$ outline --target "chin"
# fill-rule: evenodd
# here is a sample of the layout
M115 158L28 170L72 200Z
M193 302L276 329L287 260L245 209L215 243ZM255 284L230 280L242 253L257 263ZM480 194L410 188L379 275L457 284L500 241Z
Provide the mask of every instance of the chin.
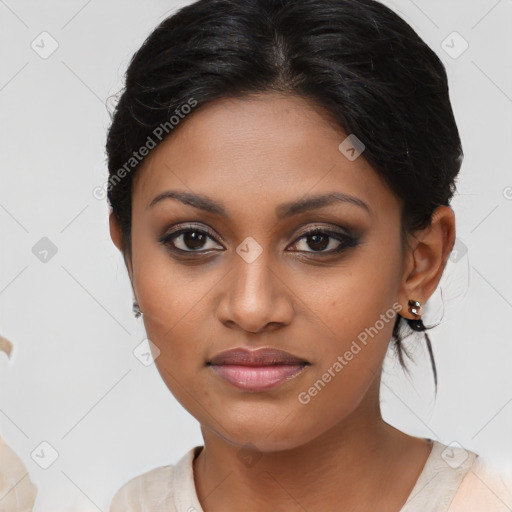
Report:
M220 432L215 429L207 428L212 432L230 444L238 448L242 451L248 451L255 450L262 453L269 453L295 449L304 445L313 440L321 434L318 429L318 425L316 425L310 430L298 430L299 424L293 420L287 424L279 424L279 421L261 421L261 416L258 418L248 418L247 421L230 421L229 416L224 416L223 424L227 427L228 432ZM302 423L302 427L306 426Z

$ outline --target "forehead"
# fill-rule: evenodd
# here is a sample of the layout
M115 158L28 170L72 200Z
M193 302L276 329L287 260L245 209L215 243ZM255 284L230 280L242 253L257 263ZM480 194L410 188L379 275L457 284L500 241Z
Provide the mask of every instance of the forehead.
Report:
M348 136L322 108L300 97L266 93L242 98L223 98L198 107L185 117L167 138L150 153L135 175L133 193L134 207L145 208L156 195L168 189L176 189L210 195L217 198L224 198L228 210L230 201L249 201L261 207L310 194L328 193L335 190L356 196L378 208L394 208L398 201L362 155L351 162L338 147Z

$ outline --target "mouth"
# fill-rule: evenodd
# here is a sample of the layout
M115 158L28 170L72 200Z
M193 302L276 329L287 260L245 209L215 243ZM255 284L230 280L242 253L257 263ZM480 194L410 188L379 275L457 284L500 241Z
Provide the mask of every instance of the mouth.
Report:
M217 376L239 389L250 392L259 392L272 389L299 375L310 363L289 353L280 350L269 348L263 348L256 350L250 350L243 348L238 348L218 354L206 363Z

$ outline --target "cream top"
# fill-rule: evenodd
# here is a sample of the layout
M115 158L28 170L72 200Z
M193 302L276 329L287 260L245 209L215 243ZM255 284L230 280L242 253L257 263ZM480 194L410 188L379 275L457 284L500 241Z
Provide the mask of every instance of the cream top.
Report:
M13 450L5 443L4 439L0 435L0 512L32 512L37 493L37 488L32 482L26 468L21 460Z
M433 440L431 452L418 479L407 500L399 512L510 512L512 508L512 473L499 472L487 463L483 463L477 454L457 446L451 447ZM203 447L197 446L190 450L174 465L158 467L130 480L115 494L109 512L204 512L199 502L195 487L193 469L193 460Z

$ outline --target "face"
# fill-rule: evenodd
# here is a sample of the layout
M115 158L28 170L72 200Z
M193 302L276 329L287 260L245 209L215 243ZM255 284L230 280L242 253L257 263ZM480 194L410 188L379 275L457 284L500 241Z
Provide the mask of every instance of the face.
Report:
M242 99L222 99L197 108L146 159L134 178L132 202L132 256L129 271L149 339L155 344L156 366L175 398L208 430L235 445L251 443L263 451L293 448L303 444L342 424L365 403L385 356L396 315L403 259L400 241L401 204L365 160L364 153L353 161L337 148L347 136L317 108L299 97L266 94ZM258 362L261 366L249 368L237 360L219 360L219 353L238 348L253 349L270 348L287 352L295 359Z

